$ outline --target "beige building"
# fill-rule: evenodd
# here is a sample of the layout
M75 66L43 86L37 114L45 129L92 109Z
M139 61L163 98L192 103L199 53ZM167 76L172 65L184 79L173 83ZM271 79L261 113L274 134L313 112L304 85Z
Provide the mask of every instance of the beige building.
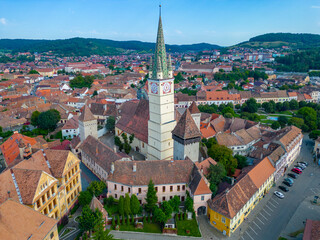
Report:
M20 239L31 240L59 240L59 237L57 227L57 220L48 217L41 214L36 211L17 202L11 199L9 199L0 205L0 239L7 240L16 240Z
M80 161L74 154L66 150L55 150L47 149L43 151L40 150L33 154L31 158L23 160L16 165L0 174L0 181L2 185L0 189L0 203L2 203L9 198L11 198L24 204L45 215L60 220L72 208L78 197L82 189L81 184L80 169L79 165Z
M194 208L197 213L201 214L205 214L207 205L206 201L210 199L212 193L209 188L209 184L201 172L191 160L187 158L186 160L179 160L173 161L165 160L143 161L117 161L112 163L111 170L107 181L108 191L108 195L118 199L128 193L129 195L136 194L140 202L144 204L148 188L149 181L152 180L156 190L159 203L165 201L171 200L174 196L178 196L183 203L186 198L186 191L189 191L190 195L194 201Z
M148 123L148 152L147 156L148 160L169 160L173 158L173 141L171 133L176 124L174 113L174 89L173 74L170 55L167 60L162 26L161 15L159 21L157 39L155 54L151 60L150 66L152 66L151 70L149 73L150 79L148 79L149 111L150 117Z

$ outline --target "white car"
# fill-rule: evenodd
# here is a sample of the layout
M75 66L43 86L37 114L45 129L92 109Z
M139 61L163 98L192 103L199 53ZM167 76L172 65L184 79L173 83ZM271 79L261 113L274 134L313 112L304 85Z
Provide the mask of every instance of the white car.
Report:
M278 191L275 191L274 193L278 198L283 199L284 198L284 194Z

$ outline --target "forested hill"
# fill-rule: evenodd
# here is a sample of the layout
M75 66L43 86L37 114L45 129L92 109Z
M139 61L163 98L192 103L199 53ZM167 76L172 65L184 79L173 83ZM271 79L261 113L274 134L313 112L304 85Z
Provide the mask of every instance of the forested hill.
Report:
M288 46L292 48L298 48L305 49L309 48L320 47L320 35L316 34L307 34L303 33L299 34L287 33L268 33L251 38L249 41L238 44L238 46L249 47L263 47L268 48L277 47Z
M14 52L20 51L39 52L39 53L51 51L61 55L94 55L92 54L103 55L118 54L125 53L129 50L133 50L139 52L149 52L154 50L155 43L136 41L118 41L102 39L82 38L70 38L72 39L58 40L38 40L16 39L0 39L0 50L10 50ZM166 45L168 51L172 52L176 52L199 51L217 49L221 48L221 46L204 43L198 43L200 44L180 45Z

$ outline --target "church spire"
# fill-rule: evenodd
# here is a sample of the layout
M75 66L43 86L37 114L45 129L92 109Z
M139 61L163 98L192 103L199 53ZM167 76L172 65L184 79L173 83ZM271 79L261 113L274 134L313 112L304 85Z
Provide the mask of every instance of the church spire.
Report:
M168 74L167 59L165 46L164 39L162 23L161 16L161 4L159 7L159 17L158 30L156 44L152 69L152 74L151 79L167 79L169 78ZM161 72L159 72L159 69L161 69Z

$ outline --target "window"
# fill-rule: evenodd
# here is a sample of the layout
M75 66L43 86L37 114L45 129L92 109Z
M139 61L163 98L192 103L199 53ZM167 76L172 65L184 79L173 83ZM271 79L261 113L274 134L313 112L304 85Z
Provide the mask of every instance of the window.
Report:
M129 189L128 187L128 193L132 192L131 191L130 187Z
M114 189L117 190L117 186L118 185L114 184Z
M122 185L121 187L121 191L124 191L124 187Z
M183 202L185 201L185 197L183 195L181 198L182 203Z
M223 216L221 219L222 223L225 223L226 221L226 220Z
M170 196L170 201L173 197L174 196Z
M177 186L177 191L180 191L180 186Z
M117 194L115 194L115 198L117 199Z
M166 198L165 197L164 195L162 199L164 202Z
M138 193L141 193L141 188L139 188L138 191Z
M201 196L201 201L204 201L204 196Z
M161 191L165 192L166 191L166 187L164 186L163 185L163 190Z
M183 185L182 188L183 192L185 189L185 185Z
M155 191L158 192L158 187L155 187Z
M173 190L173 186L170 186L170 192L174 191Z

